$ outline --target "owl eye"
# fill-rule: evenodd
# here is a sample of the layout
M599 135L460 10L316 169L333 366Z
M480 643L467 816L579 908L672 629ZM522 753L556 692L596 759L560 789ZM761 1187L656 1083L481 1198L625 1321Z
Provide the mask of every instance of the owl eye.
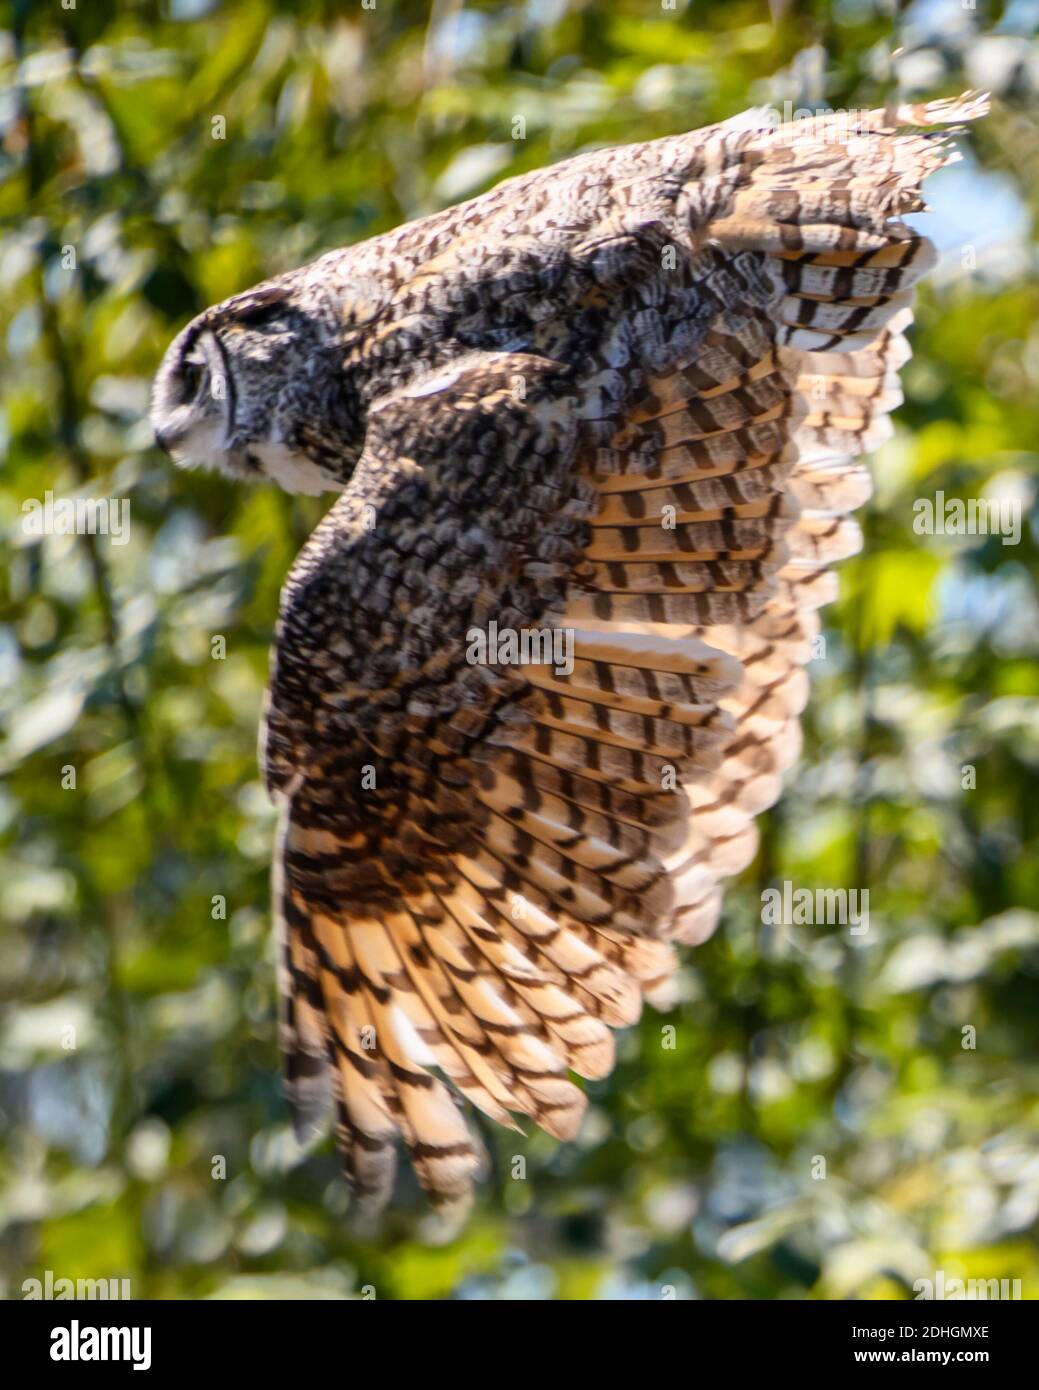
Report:
M182 402L187 403L193 401L198 397L205 375L203 363L193 359L189 359L183 363L181 370Z

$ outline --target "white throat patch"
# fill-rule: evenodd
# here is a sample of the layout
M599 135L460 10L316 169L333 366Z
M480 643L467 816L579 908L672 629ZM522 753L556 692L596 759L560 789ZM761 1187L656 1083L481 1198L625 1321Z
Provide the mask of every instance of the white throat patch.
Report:
M250 445L250 451L261 463L264 474L287 492L315 496L328 491L341 491L343 487L341 480L332 478L314 462L291 450L281 443L266 442Z

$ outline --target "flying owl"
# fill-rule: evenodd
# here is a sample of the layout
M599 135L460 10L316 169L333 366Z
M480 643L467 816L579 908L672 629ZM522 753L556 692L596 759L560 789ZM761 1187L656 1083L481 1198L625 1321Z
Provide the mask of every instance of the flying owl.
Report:
M835 596L830 566L861 544L852 513L871 491L861 457L890 436L915 282L936 260L932 245L899 217L922 209L921 181L954 155L946 134L916 130L982 116L987 100L969 93L958 100L775 125L762 110L690 134L580 155L257 286L199 314L170 345L156 379L152 416L157 441L179 464L212 463L238 479L272 479L290 491L341 494L300 553L282 591L262 743L265 779L281 811L273 870L285 1087L301 1142L317 1132L333 1105L337 1142L360 1206L377 1210L392 1194L398 1138L435 1204L464 1207L484 1159L461 1100L513 1129L520 1115L562 1141L575 1136L587 1101L577 1078L603 1078L614 1064L613 1034L666 992L679 944L700 944L717 924L724 882L753 859L756 815L775 802L797 751L817 609Z

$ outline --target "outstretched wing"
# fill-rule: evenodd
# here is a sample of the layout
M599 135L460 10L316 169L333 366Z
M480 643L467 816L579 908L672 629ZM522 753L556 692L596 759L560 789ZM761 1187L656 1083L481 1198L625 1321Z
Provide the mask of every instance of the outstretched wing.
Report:
M377 405L356 477L303 552L284 593L268 723L268 780L284 802L275 891L282 932L283 1043L288 1090L303 1132L313 1123L330 1082L347 1169L362 1197L379 1205L391 1187L395 1139L402 1135L424 1188L442 1203L466 1198L481 1159L455 1094L504 1124L524 1114L561 1139L576 1133L585 1095L570 1077L603 1077L613 1066L612 1029L632 1023L674 968L673 941L700 942L717 922L722 882L755 854L754 815L772 803L796 751L816 609L834 595L828 565L857 548L860 533L848 514L869 495L868 474L855 459L885 438L906 348L910 288L934 253L897 215L920 208L919 183L946 155L940 140L898 133L876 112L857 135L818 122L804 139L724 126L710 133L698 164L702 181L674 280L626 287L595 363L564 364L533 353L474 353ZM470 633L547 627L567 634L573 663L511 666L467 660ZM978 114L969 104L898 112L899 121L926 123ZM675 313L696 304L696 333L681 332Z
M351 484L302 551L283 593L267 722L265 761L270 788L283 802L274 887L281 930L282 1041L288 1091L302 1133L317 1121L329 1088L335 1098L338 1140L357 1191L375 1205L386 1198L392 1181L395 1138L402 1133L423 1186L445 1200L466 1191L479 1159L460 1112L435 1070L484 1111L507 1124L510 1106L546 1120L560 1097L572 1105L565 1069L544 1040L540 1016L516 1001L536 986L536 973L498 937L475 946L464 928L451 925L444 900L459 889L458 862L479 851L478 833L490 816L476 798L491 733L523 719L532 693L519 670L467 662L468 634L496 622L517 627L561 598L584 541L595 493L575 472L577 430L566 368L520 353L473 355L379 403L370 413L366 447Z

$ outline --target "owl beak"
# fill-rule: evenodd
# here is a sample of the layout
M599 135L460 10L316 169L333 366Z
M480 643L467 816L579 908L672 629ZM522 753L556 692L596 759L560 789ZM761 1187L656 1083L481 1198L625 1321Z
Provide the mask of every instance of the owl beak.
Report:
M157 427L153 427L154 434L156 443L163 453L172 459L173 455L172 448L172 436L170 432L165 432L161 429Z

